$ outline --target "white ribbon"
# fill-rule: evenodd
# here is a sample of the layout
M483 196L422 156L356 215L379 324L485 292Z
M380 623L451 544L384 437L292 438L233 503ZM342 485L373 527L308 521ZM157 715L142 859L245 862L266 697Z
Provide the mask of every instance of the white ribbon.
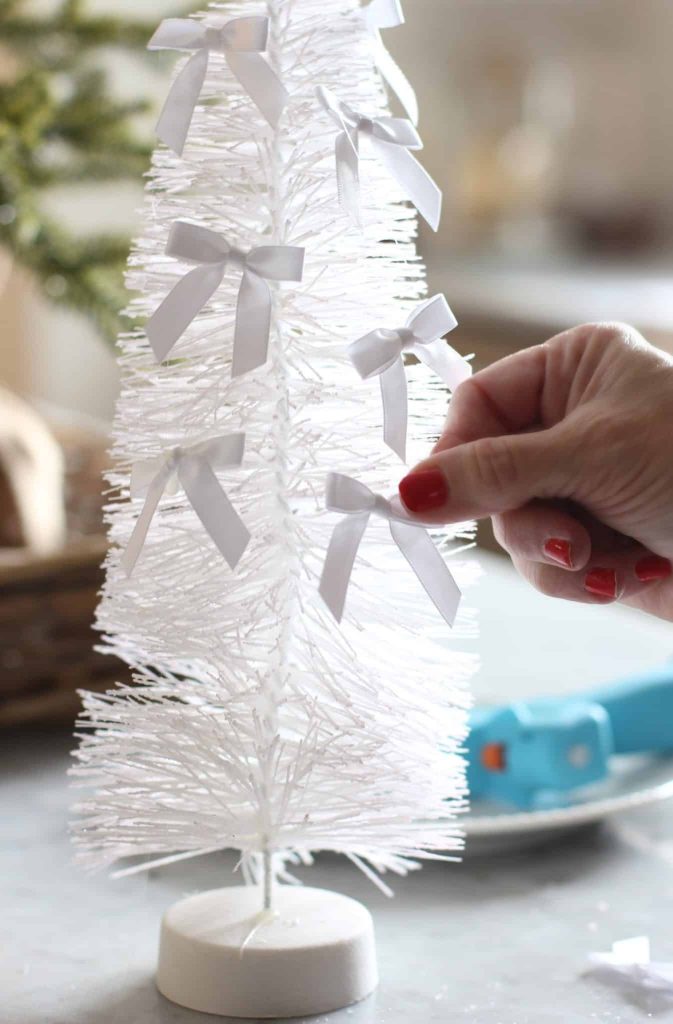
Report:
M372 0L363 10L367 27L372 36L375 61L382 76L390 88L397 96L412 123L417 126L419 119L419 109L415 92L409 81L385 47L381 37L381 30L401 26L405 21L400 0Z
M329 546L318 591L337 621L341 621L354 561L371 515L376 515L388 521L391 537L412 568L426 592L448 624L452 626L462 596L454 579L423 525L411 519L398 501L391 501L374 493L362 483L341 474L329 473L327 480L326 505L329 510L344 513L346 518L335 527Z
M278 77L260 54L266 50L270 19L261 16L236 18L223 24L190 19L170 18L162 21L147 47L151 50L168 49L196 51L174 80L156 127L158 137L178 155L182 155L192 117L204 83L211 51L223 53L230 69L271 126L276 127L289 96Z
M403 353L411 353L431 368L452 391L472 373L470 364L442 339L457 326L457 321L443 295L436 295L423 304L409 317L405 326L396 330L378 329L355 341L348 349L349 358L363 380L379 375L383 407L384 425L384 441L405 462L408 412L407 401L407 384L403 357Z
M186 263L197 264L196 268L188 273L177 283L146 324L146 334L158 361L165 360L183 333L221 284L228 265L243 271L237 301L232 376L237 377L265 363L267 358L272 302L271 292L267 280L301 282L303 271L304 248L289 246L260 246L246 254L230 245L225 238L212 230L186 221L176 221L172 226L166 249L167 254Z
M131 479L131 497L145 497L145 502L121 561L122 568L130 576L141 552L154 515L163 494L175 495L181 487L198 517L231 568L235 568L249 541L250 535L216 478L215 472L227 468L240 466L243 458L245 434L222 435L186 448L176 448L161 456L134 464Z
M318 86L317 93L320 103L340 129L335 140L337 179L340 203L356 222L360 224L359 141L361 134L368 138L375 154L433 230L438 229L441 216L442 192L409 150L422 150L423 145L416 129L410 120L382 116L373 118L360 113L346 103L339 101L326 87Z

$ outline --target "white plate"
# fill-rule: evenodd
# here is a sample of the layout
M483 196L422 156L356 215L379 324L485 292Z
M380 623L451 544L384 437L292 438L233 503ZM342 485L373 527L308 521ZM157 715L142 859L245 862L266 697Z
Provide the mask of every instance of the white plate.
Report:
M613 772L608 780L574 792L567 806L546 810L514 811L509 808L479 800L461 820L466 836L466 855L478 855L517 849L551 840L564 832L594 823L620 812L653 804L673 797L673 755L663 758L629 758L615 759Z

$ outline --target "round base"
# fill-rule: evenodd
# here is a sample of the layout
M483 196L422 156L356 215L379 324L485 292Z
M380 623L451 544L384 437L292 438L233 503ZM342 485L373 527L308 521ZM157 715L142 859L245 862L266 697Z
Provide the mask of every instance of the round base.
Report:
M260 890L246 885L205 892L176 903L166 913L162 923L157 983L160 992L171 1001L193 1010L226 1016L249 1018L301 1017L326 1013L362 1000L374 990L378 982L372 917L363 905L347 897L322 889L287 886L276 886L274 914L260 912Z

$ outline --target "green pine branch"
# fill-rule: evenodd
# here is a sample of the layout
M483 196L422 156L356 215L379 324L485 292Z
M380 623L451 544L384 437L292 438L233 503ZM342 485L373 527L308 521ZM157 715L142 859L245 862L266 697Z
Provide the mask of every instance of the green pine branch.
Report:
M50 299L88 315L106 339L113 341L120 329L120 312L129 300L122 281L130 242L129 238L103 235L80 239L41 210L47 190L56 186L141 178L149 163L152 145L138 134L134 119L148 108L146 101L122 102L112 95L107 77L96 65L95 56L101 47L118 47L142 53L156 26L112 16L90 16L84 0L63 0L53 13L43 16L32 12L29 0L0 0L0 48L8 55L4 63L15 69L14 76L0 80L0 244L9 249L15 261L33 273Z
M51 15L24 14L20 11L25 4L22 0L0 0L0 37L5 46L19 52L26 52L31 55L38 51L50 68L69 59L75 59L85 48L113 46L134 50L144 49L156 27L156 22L149 23L110 16L90 16L84 13L84 3L67 0Z

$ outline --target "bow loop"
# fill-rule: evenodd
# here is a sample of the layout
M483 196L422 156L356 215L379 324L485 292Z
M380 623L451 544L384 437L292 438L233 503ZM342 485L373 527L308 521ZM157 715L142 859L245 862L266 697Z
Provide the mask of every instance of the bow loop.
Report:
M370 30L378 30L400 26L404 24L405 20L400 0L372 0L364 10L365 21Z
M226 269L230 266L242 272L237 302L232 371L234 378L265 364L267 358L271 316L272 297L268 281L301 281L303 273L304 248L290 246L261 246L246 253L234 247L222 236L211 229L184 221L176 221L171 228L166 253L196 267L177 283L147 322L146 335L159 362L166 359L179 339L197 315L206 305L222 282Z
M344 130L352 130L375 137L390 144L416 149L423 148L422 140L413 124L408 119L391 117L386 115L371 116L359 111L346 102L339 100L330 90L323 86L318 86L316 91L322 106L340 128Z
M163 21L148 44L149 50L168 49L195 51L194 55L180 71L173 82L157 124L157 136L178 155L182 154L194 112L205 80L210 52L222 52L232 73L272 127L276 127L288 99L288 94L278 77L261 55L266 50L269 30L269 19L263 16L240 17L222 23L221 19L205 21L172 18Z
M406 327L390 330L381 328L367 334L350 345L348 350L349 358L362 379L379 376L383 407L385 443L405 462L408 414L407 403L407 387L403 356L403 352L411 352L427 365L453 390L471 374L471 365L442 340L443 335L457 327L457 322L443 295L437 295L420 306L408 319Z
M120 564L127 575L131 575L144 545L152 520L163 495L183 490L198 517L231 568L235 568L250 539L249 533L215 477L216 470L240 466L243 458L245 435L233 434L210 439L187 448L177 447L161 456L136 463L132 468L131 497L145 497L145 501Z
M235 252L226 240L216 232L204 226L185 221L175 221L171 227L165 251L167 255L186 263L199 264L215 264L224 263L233 258Z
M361 118L358 126L360 130L369 131L374 137L390 144L403 147L412 150L419 150L423 148L423 143L414 125L407 119L383 116L375 119ZM371 126L365 129L364 125Z
M399 359L407 342L413 340L413 333L405 329L406 339L402 335L402 331L378 329L362 337L350 345L348 351L349 357L361 378L365 380L382 373L389 368Z
M348 515L373 512L376 504L376 495L364 484L344 475L336 473L330 473L327 478L326 491L326 506L329 511L339 512Z
M415 310L407 320L407 327L412 333L414 343L427 344L445 336L458 326L457 320L449 306L445 296L440 294L429 299Z
M147 45L147 49L151 51L164 49L193 50L206 46L206 25L194 19L169 18L163 20L158 27Z
M334 529L327 552L320 583L319 592L337 621L341 621L354 562L371 515L375 514L388 522L391 537L412 568L428 595L449 625L453 625L461 596L455 581L422 524L411 519L402 507L373 492L361 482L340 474L329 474L327 480L326 503L329 510L345 513L345 517Z
M422 148L422 142L413 124L409 120L384 116L370 116L356 110L340 100L324 86L318 86L316 92L323 109L340 128L335 140L335 150L338 192L340 204L356 223L360 225L359 135L367 137L375 155L395 180L403 192L433 229L438 230L441 213L442 193L410 151Z
M411 328L414 334L414 343L406 348L414 354L437 375L450 390L455 391L457 387L471 376L472 370L471 364L456 352L454 348L443 341L443 336L456 328L457 321L443 295L438 295L429 300L417 310L411 319Z

